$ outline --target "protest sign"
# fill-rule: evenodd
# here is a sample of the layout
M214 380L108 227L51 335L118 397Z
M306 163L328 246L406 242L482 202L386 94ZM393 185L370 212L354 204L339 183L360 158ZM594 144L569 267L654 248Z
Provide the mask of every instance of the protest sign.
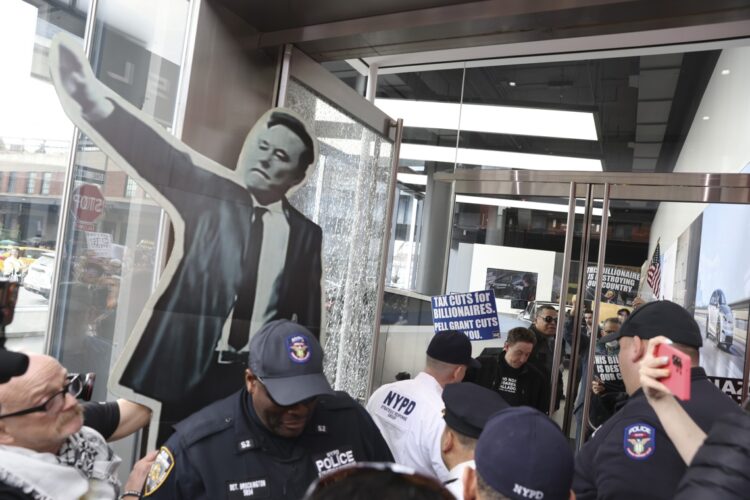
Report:
M601 299L602 303L606 303L631 306L633 301L637 297L640 280L640 270L636 268L632 268L621 266L605 266L602 278ZM595 296L596 276L597 266L588 266L587 271L586 300L594 300Z
M436 333L448 330L455 330L465 333L472 340L487 340L500 337L500 330L494 293L491 289L473 292L431 297L434 328Z

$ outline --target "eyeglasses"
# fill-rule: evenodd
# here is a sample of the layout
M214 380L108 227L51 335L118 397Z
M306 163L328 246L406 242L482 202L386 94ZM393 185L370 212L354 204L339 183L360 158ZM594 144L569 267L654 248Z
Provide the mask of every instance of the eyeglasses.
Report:
M25 415L38 412L45 412L54 413L58 412L64 407L66 394L69 394L76 398L82 393L84 386L84 382L78 374L66 376L67 382L60 391L57 392L40 405L4 415L0 415L0 419Z
M539 317L545 321L545 323L550 323L555 322L555 324L558 320L558 318L557 317L549 316L541 317L541 316Z
M397 479L407 483L405 488L414 494L418 492L429 492L435 494L435 498L439 498L443 500L454 500L454 496L441 484L434 479L417 473L408 467L386 462L362 462L346 466L325 474L312 483L308 489L304 500L314 500L320 498L326 498L325 493L333 485L349 478L356 478L360 481L365 478L369 478L382 485L393 484L393 479ZM406 499L415 497L410 495L399 497ZM417 498L423 498L420 494Z

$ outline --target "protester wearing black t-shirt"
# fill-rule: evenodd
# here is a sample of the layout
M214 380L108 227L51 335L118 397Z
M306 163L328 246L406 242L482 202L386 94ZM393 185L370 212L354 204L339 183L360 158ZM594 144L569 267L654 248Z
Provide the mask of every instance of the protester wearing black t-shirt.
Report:
M549 399L549 384L543 374L531 364L527 362L536 342L536 336L528 328L519 327L509 330L503 352L498 356L498 371L493 387L505 400L510 406L530 406L546 412Z

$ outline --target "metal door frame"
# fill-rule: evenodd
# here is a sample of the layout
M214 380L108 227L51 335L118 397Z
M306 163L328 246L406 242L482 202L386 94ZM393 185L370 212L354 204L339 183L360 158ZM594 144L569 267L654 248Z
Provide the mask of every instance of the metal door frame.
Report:
M377 285L377 298L371 360L369 360L367 396L371 393L374 379L375 365L381 345L380 338L380 321L382 312L388 254L390 244L393 208L400 149L403 133L403 119L394 120L327 70L321 65L293 46L287 43L282 49L278 71L275 105L281 107L285 105L288 83L292 78L300 82L324 98L334 103L355 120L390 140L394 146L391 165L391 180L387 197L385 227L386 229L380 254L380 272Z
M463 169L450 173L435 173L435 180L453 184L455 193L489 196L529 196L568 197L569 201L563 264L562 286L566 287L570 280L570 267L574 234L576 198L584 198L585 206L579 273L576 282L580 291L584 289L589 246L591 242L591 220L595 200L602 200L602 217L597 264L596 283L597 289L601 288L605 258L610 201L615 200L636 200L673 202L750 204L750 174L650 173L502 170ZM575 373L579 359L580 325L583 314L582 301L577 301L573 311L573 342L569 374ZM577 388L574 376L569 375L566 394L567 400L563 417L563 432L569 436ZM585 383L584 416L588 416L595 343L591 341ZM557 327L552 374L559 372L562 355L564 322L560 321ZM748 397L750 372L750 346L746 345L743 372L742 401ZM558 379L553 375L551 382L550 408L554 408ZM599 294L595 294L593 309L593 325L598 324ZM566 294L560 293L559 311L565 311ZM581 444L587 439L587 433L583 431Z

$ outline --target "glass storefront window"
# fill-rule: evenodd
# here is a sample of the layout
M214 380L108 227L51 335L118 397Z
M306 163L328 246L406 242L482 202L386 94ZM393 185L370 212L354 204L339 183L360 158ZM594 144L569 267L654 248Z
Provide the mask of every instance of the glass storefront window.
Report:
M2 265L14 249L18 250L21 269L19 278L22 282L14 322L7 327L8 348L44 352L44 336L47 329L51 289L63 185L74 129L63 112L49 78L47 59L51 37L60 32L66 32L82 41L88 9L87 1L64 4L52 1L25 2L20 0L7 0L0 4L0 58L3 62L3 77L0 83L0 205L0 266L6 278L13 276L9 265L7 269Z
M161 208L85 135L80 134L74 162L71 210L63 241L55 258L62 258L57 295L57 305L51 327L51 351L72 372L97 372L97 381L93 397L96 401L108 399L107 387L109 371L120 353L153 288L160 263L157 253L161 239L165 233ZM91 58L95 74L101 82L150 115L165 128L170 129L174 119L187 14L187 4L174 0L152 4L141 2L141 8L134 8L131 1L105 0L99 2ZM86 197L99 199L101 209L92 214L77 203Z

